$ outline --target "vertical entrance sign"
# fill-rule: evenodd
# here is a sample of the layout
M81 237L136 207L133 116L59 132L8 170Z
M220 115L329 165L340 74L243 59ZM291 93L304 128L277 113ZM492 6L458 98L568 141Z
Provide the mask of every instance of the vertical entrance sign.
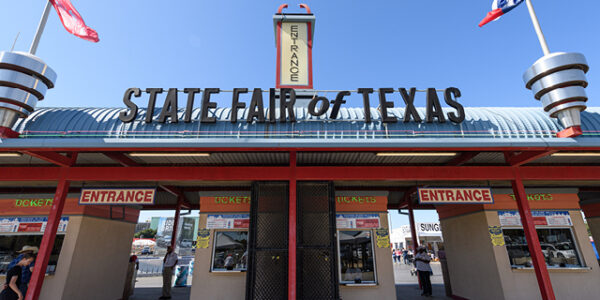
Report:
M276 74L276 88L313 89L312 68L312 44L314 32L315 17L311 12L309 7L305 4L299 4L300 7L306 9L306 14L300 13L286 14L282 13L283 9L289 6L286 4L282 4L273 18L277 51L276 62L277 67Z

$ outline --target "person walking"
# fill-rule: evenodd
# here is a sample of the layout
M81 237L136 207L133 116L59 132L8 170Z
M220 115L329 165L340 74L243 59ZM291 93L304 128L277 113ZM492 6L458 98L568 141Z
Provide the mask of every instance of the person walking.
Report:
M421 295L427 297L432 296L432 287L430 278L432 271L430 264L431 258L427 253L425 247L421 246L417 248L417 253L415 257L415 264L422 287L423 291Z
M392 253L393 263L396 263L397 261L396 249L392 249Z
M28 287L30 281L34 266L34 261L28 266L22 267L21 279L19 287L20 290L25 297ZM12 260L7 269L9 270L20 262L26 253L32 254L35 257L39 250L38 247L25 245L21 250L16 253L20 253L16 258Z
M25 253L19 262L11 268L8 271L6 275L6 283L3 289L0 293L0 300L23 300L25 295L20 289L22 278L22 272L23 268L27 268L35 260L35 256L31 253Z
M408 250L404 248L402 250L402 257L404 264L409 264L408 259Z
M171 299L171 292L173 272L176 265L178 261L178 257L174 250L172 246L167 246L167 252L163 260L163 269L162 273L163 279L162 296L158 299Z

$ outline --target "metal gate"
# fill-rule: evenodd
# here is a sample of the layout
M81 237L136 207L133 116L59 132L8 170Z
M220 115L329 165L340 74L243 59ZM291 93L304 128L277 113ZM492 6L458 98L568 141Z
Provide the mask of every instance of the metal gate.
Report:
M335 202L334 190L332 182L297 182L297 189L297 299L310 300L316 299L323 300L339 300L339 292L337 266L337 252L335 210Z
M248 264L246 286L246 300L276 300L287 299L288 285L288 204L289 195L287 182L254 182L252 190L248 253L249 260Z

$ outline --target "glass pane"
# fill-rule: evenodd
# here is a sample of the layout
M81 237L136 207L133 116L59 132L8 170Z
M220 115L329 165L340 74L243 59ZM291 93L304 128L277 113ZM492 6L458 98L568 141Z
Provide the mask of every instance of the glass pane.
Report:
M339 241L339 245L341 272L340 281L344 283L375 283L374 257L373 253L372 236L371 231L338 231Z
M42 238L41 233L36 235L4 235L0 236L0 274L3 274L7 272L7 268L11 261L17 257L19 253L16 252L20 250L25 246L34 246L39 248ZM54 245L48 263L47 272L53 273L56 269L56 266L62 245L64 238L64 234L60 234L56 236Z
M537 233L547 266L550 268L562 268L583 267L577 252L574 240L570 229L566 228L537 228ZM532 267L531 259L525 238L523 229L503 229L504 236L509 257L510 262L512 267Z
M248 256L247 249L248 231L230 231L228 232L217 232L216 234L213 258L213 264L212 271L245 271L247 267L247 260Z

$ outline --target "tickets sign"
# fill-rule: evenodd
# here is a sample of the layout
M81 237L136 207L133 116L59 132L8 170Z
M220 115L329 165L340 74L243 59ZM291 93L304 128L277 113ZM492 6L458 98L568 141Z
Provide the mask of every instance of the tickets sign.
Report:
M494 202L490 188L418 188L419 202L421 204L493 204Z
M92 189L84 188L81 192L79 203L81 205L149 205L154 204L156 189L154 188L131 188L109 189L104 188Z

